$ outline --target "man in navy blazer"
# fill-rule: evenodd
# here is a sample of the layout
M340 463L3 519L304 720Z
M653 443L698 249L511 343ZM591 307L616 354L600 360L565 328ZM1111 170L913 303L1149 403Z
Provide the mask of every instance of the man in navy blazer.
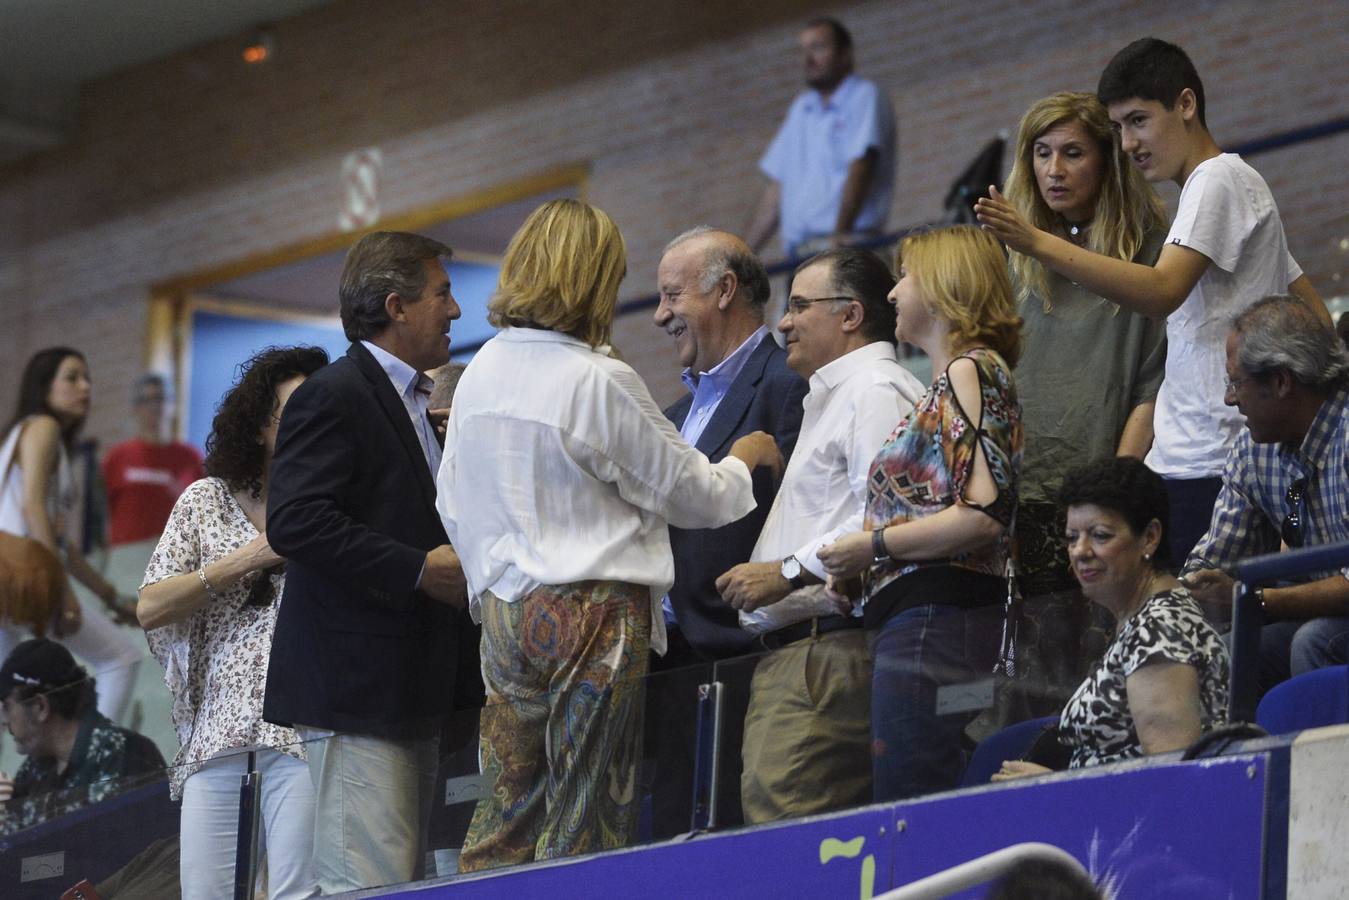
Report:
M795 446L807 383L786 366L786 354L775 342L763 321L771 287L764 266L740 237L702 225L678 236L666 246L657 273L660 299L654 322L674 338L689 393L664 411L688 441L714 461L722 460L737 437L760 429L774 436L786 460ZM654 691L670 700L648 704L663 711L653 724L671 733L653 738L661 755L661 789L655 795L657 836L684 829L689 820L694 722L690 716L697 684L709 680L709 668L687 668L748 653L753 649L735 613L716 591L715 578L749 558L778 488L767 469L754 472L755 511L723 528L698 530L670 529L676 580L665 602L669 649L664 659L653 661ZM728 790L721 792L721 824L734 824L738 805L738 732L744 716L733 713L739 696L747 702L750 665L726 669L723 760Z
M460 315L443 263L452 251L439 242L411 234L381 231L362 238L347 255L340 287L341 318L351 345L346 355L310 377L289 399L279 430L269 489L267 538L288 565L268 670L264 714L268 721L296 727L308 741L310 766L316 787L315 870L324 895L406 881L415 878L435 774L437 737L454 704L457 678L476 678L477 647L465 612L465 578L434 506L440 440L427 414L430 380L424 373L449 361L449 323Z

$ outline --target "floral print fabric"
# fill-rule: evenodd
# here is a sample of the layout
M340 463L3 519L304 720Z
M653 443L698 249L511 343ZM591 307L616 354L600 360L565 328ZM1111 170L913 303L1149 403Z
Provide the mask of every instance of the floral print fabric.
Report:
M59 772L56 757L28 756L15 775L11 800L0 805L0 833L8 834L100 802L161 777L165 762L154 744L144 736L117 726L91 708L82 718L71 756L65 769Z
M245 605L254 577L241 579L186 620L147 631L151 652L165 669L165 681L173 696L172 719L180 744L171 781L172 795L179 798L184 781L212 756L224 750L269 746L303 761L307 757L295 731L262 721L262 705L271 646L284 574L272 574L272 602L265 606ZM220 478L205 478L191 484L176 503L146 572L143 587L176 575L192 572L237 550L259 534Z
M487 591L482 598L482 668L488 701L481 715L480 761L491 786L476 807L460 859L460 872L629 846L635 837L641 801L637 783L650 638L650 588L643 585L587 580L573 584L539 586L514 602L506 602Z
M981 448L998 491L995 501L982 509L1006 527L998 541L990 546L945 560L883 562L871 569L871 596L899 576L934 563L949 564L1000 577L1005 574L1017 497L1023 443L1020 407L1010 369L996 352L977 347L956 358L934 382L910 415L901 420L871 464L864 528L869 529L923 519L961 501L973 471L977 448ZM977 369L982 407L978 421L974 421L961 406L950 383L950 368L963 359L972 362Z

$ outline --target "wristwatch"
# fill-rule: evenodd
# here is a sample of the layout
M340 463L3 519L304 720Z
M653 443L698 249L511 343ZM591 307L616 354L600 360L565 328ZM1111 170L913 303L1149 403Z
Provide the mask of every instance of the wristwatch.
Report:
M806 585L802 576L802 567L800 563L794 555L790 555L782 561L781 570L781 574L790 584L793 590L800 589Z
M880 563L893 561L893 557L886 546L884 538L885 526L881 526L872 531L872 541L873 563Z

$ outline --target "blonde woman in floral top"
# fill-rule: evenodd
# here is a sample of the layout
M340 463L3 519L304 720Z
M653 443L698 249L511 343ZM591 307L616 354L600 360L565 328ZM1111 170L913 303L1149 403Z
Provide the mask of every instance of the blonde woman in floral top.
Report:
M864 530L845 536L818 554L836 587L862 574L865 622L874 632L872 710L874 800L883 802L956 787L964 766L963 730L979 709L947 708L946 697L962 685L988 680L997 654L1022 454L1021 411L1010 370L1020 352L1020 322L1015 313L1002 249L990 235L972 226L956 226L910 236L898 252L899 281L889 296L897 311L896 337L922 349L932 360L935 380L911 414L901 421L872 463Z
M240 776L247 770L248 751L256 751L256 767L262 774L261 845L267 849L269 898L306 898L317 892L312 865L314 794L302 746L295 732L262 721L262 705L269 654L283 579L282 560L271 549L264 533L268 475L281 413L289 396L306 377L328 363L323 349L268 348L243 365L240 379L221 402L207 444L206 477L190 485L177 502L145 574L137 612L173 696L172 718L181 744L170 788L181 799L181 881L184 900L230 896L233 890Z

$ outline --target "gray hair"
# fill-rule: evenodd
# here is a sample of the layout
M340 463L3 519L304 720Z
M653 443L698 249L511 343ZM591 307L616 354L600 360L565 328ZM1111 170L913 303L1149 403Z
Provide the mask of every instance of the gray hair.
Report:
M450 407L459 381L466 368L465 364L450 362L429 373L433 381L433 386L429 400L430 409L444 409Z
M1327 327L1303 299L1289 295L1269 295L1257 301L1233 319L1233 329L1239 336L1237 359L1242 368L1252 376L1278 369L1286 369L1297 383L1322 390L1344 379L1349 373L1349 353L1332 329Z
M426 285L426 270L423 263L428 260L448 261L452 255L451 249L443 243L423 236L401 232L373 232L362 237L348 252L339 284L340 314L346 337L352 342L378 336L388 325L390 320L384 305L388 294L397 294L409 302L416 302Z
M751 306L761 311L766 305L771 295L771 287L766 269L756 254L739 245L739 241L723 241L709 242L705 251L699 276L699 289L704 292L711 291L719 279L728 272L734 275ZM705 236L730 233L705 224L693 227L675 237L663 249L662 256L689 240Z

